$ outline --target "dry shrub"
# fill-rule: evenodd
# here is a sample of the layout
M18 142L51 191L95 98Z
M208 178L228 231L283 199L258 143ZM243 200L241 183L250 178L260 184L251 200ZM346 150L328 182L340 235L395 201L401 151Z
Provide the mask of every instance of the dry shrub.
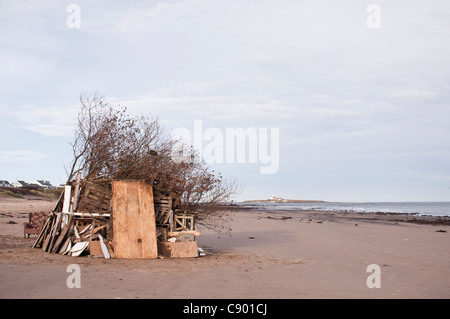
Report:
M179 141L173 140L164 133L157 119L150 116L129 116L126 107L108 105L100 95L80 95L80 109L78 114L72 147L74 156L68 172L68 182L72 180L79 171L86 180L100 177L112 179L130 179L143 180L153 186L155 195L161 194L177 198L176 206L182 211L195 214L198 223L206 227L218 230L226 228L221 210L239 190L234 180L225 178L215 172L203 162L199 161L192 147L187 161L174 160L172 156L175 144L179 145Z

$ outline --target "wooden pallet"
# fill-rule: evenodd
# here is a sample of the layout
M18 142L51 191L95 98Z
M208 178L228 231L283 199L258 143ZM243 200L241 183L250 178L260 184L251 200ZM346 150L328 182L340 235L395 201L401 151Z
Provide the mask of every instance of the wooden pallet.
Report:
M106 212L111 212L111 206L112 192L111 187L109 183L96 183L88 181L82 187L81 195L79 199L78 207L78 211L87 211L91 212L95 211Z
M154 198L155 216L156 224L160 226L168 226L169 224L169 220L171 216L172 208L172 198L168 196L161 196L158 198Z

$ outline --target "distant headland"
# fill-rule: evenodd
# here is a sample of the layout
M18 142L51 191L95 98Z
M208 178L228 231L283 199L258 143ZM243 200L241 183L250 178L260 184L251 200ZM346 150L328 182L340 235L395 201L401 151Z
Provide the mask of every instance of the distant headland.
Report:
M278 197L275 195L274 195L271 197L266 199L254 200L247 200L243 202L246 203L324 203L327 201L319 200L302 200L286 199Z

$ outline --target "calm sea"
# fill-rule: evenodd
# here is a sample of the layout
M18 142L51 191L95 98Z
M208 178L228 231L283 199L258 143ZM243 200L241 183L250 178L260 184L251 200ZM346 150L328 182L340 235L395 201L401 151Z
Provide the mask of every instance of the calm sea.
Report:
M450 202L327 202L325 203L238 203L236 204L248 207L253 207L265 210L313 210L336 211L346 211L366 213L374 212L395 213L404 213L421 215L444 216L450 216Z

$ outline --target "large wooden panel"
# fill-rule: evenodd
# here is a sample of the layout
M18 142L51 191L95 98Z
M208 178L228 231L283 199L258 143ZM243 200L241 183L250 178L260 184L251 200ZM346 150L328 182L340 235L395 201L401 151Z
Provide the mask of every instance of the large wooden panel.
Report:
M115 258L158 258L155 216L152 187L144 182L138 181L113 181L112 186L113 195L112 198L112 209L114 240L114 248Z

